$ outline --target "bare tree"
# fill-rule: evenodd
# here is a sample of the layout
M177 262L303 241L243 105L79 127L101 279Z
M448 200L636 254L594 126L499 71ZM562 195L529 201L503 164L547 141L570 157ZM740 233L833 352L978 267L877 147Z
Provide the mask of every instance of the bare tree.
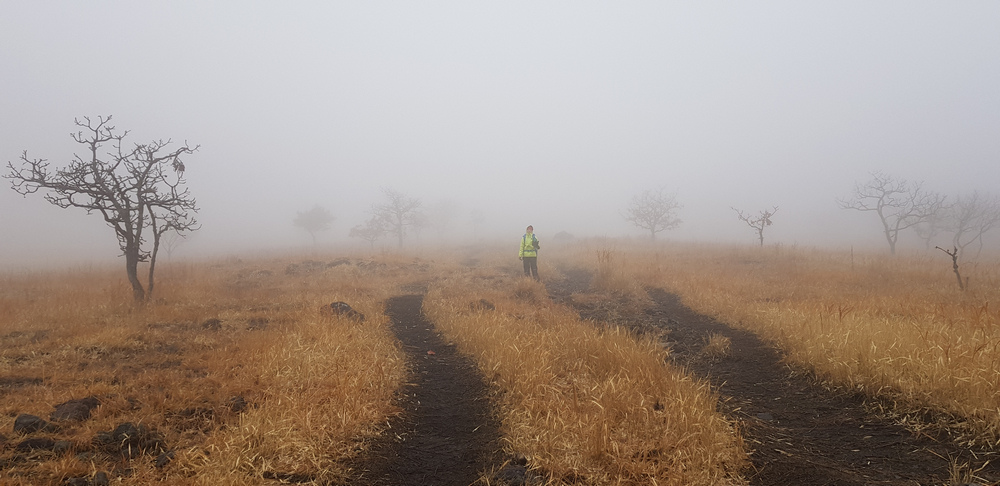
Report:
M92 120L87 117L73 120L80 130L71 135L74 141L86 147L87 153L84 158L76 154L67 167L52 172L45 159L29 159L26 150L22 153L20 167L8 161L6 178L10 179L12 189L23 195L45 190L45 199L60 208L76 207L84 209L89 214L97 212L114 231L125 259L127 276L132 288L134 300L140 302L150 298L153 292L155 264L162 236L169 231L180 233L197 230L199 226L193 216L197 211L196 202L185 185L183 156L199 149L185 144L172 150L168 149L171 141L158 140L126 148L124 140L129 131L117 132L109 116ZM147 287L143 288L138 276L139 262L149 262ZM148 235L152 235L152 248L147 247ZM106 144L110 149L107 153L100 153Z
M972 194L965 196L959 196L956 201L949 209L950 218L953 232L953 245L955 249L962 257L966 257L966 248L974 243L978 243L977 259L983 247L983 236L999 226L1000 226L1000 198L979 193L975 190Z
M674 194L666 193L663 188L655 190L647 190L633 197L623 216L625 220L640 228L650 231L651 239L655 240L657 232L676 228L682 221L675 216L676 212L683 207L677 200Z
M374 249L374 242L383 237L387 232L385 221L377 216L374 216L364 224L353 227L350 231L349 236L359 238L370 243L370 248Z
M392 189L382 189L387 200L384 204L373 206L373 214L385 222L388 230L397 236L399 247L402 248L407 229L423 221L422 213L418 212L422 202Z
M755 230L758 236L760 245L762 247L764 243L764 234L765 228L773 224L771 218L777 211L779 207L775 206L769 210L762 210L756 215L751 215L735 208L731 208L737 213L739 219L747 224L753 229Z
M851 196L847 199L838 199L841 208L862 211L871 211L877 214L883 227L883 231L891 253L895 254L899 233L906 229L927 221L942 209L945 197L937 193L924 190L920 183L911 184L903 179L897 179L889 175L877 171L872 173L872 179L864 184L857 184Z
M967 289L967 285L964 283L959 270L959 250L956 246L951 250L944 249L939 246L934 247L944 252L949 255L952 259L953 265L953 272L955 273L960 290L964 291Z
M328 230L335 218L328 210L318 205L304 212L298 212L296 217L293 222L294 225L307 231L312 238L314 247L316 244L316 234Z
M925 243L925 249L929 250L933 241L938 235L947 230L952 223L949 221L951 209L950 207L942 206L941 210L933 214L925 221L917 224L913 226L914 231Z

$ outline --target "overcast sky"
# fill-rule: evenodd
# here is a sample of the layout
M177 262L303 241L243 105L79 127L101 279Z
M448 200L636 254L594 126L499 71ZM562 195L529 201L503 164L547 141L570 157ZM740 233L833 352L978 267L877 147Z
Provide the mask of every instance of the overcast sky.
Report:
M108 115L138 143L163 138L202 146L186 159L188 183L201 209L202 228L183 248L187 252L311 246L309 235L291 225L296 213L321 204L337 218L320 243L348 242L348 229L364 221L387 187L421 199L426 207L455 207L452 231L469 230L472 210L483 213L482 233L517 241L528 223L543 239L563 230L575 235L642 236L620 216L633 194L660 187L677 194L684 223L663 238L754 243L755 234L736 218L731 206L753 212L779 205L768 242L817 245L883 244L874 215L837 209L836 201L877 169L953 196L974 190L1000 193L1000 2L437 2L1 1L0 21L0 162L17 161L22 151L62 166L80 149L70 138L74 117ZM0 192L0 264L117 256L114 234L95 216L51 206L38 195L20 197L4 179Z

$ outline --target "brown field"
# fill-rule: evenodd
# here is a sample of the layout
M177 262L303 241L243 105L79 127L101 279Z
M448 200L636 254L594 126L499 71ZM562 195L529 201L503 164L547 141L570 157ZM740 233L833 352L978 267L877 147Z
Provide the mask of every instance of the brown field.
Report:
M423 311L445 337L474 359L494 392L507 454L523 456L553 484L743 484L747 452L738 427L718 412L718 399L708 386L667 363L667 352L656 340L582 320L574 310L550 300L543 285L521 279L507 248L454 252L465 256L337 255L169 264L158 272L156 301L135 308L119 267L0 275L0 484L58 484L104 471L124 484L274 484L289 477L308 484L342 484L350 480L352 465L400 410L394 394L406 380L406 361L388 326L383 303L393 295L426 292ZM933 254L895 257L779 247L741 248L666 244L654 247L597 239L563 247L553 245L540 263L543 283L562 278L561 268L587 268L594 276L586 299L606 300L635 313L645 305L645 286L675 291L693 309L757 333L781 346L790 360L831 386L855 390L879 399L887 413L915 428L948 428L968 442L995 444L1000 440L1000 334L998 326L999 265L967 265L971 290L959 292L948 260ZM22 437L12 431L16 416L29 413L47 419L57 403L93 396L101 402L89 419L30 435L62 442L62 449L18 450ZM111 454L93 439L125 422L150 429L160 445L129 459ZM367 316L363 322L318 311L332 301L344 301ZM717 338L705 351L724 354L729 343ZM474 305L482 299L496 307L490 313ZM169 450L170 462L157 468L156 459Z

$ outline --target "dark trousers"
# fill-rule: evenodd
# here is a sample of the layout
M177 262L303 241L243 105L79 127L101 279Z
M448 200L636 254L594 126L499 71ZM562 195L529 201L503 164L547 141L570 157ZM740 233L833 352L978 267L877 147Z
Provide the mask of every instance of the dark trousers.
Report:
M540 280L538 273L537 261L537 257L523 257L523 263L524 273L526 277L533 276L535 280Z

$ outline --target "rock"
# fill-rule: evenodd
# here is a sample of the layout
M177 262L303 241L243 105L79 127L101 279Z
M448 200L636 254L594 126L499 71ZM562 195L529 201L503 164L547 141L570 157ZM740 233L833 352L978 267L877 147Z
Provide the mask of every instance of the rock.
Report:
M251 318L248 322L247 329L252 331L259 330L263 330L267 328L268 319L264 318L257 317L255 318Z
M77 477L75 478L69 478L65 480L63 484L67 486L90 486L90 482L88 478L84 477Z
M100 405L100 401L95 397L91 396L86 398L72 400L56 405L55 410L50 416L50 420L55 421L83 421L89 419L92 410Z
M325 306L321 309L321 313L326 315L341 316L363 321L365 320L365 315L355 310L347 303L338 301Z
M236 396L227 400L228 407L232 412L236 413L240 413L247 409L249 405L243 396Z
M166 451L159 454L153 463L156 468L162 468L171 462L174 457L174 452L170 451Z
M222 324L221 326L222 321L217 318L211 318L204 321L201 325L202 329L216 331L222 329Z
M72 450L74 446L74 442L67 440L59 440L55 442L52 450L58 454L63 454L68 452Z
M53 439L47 438L31 438L20 442L16 445L16 449L19 451L25 452L33 450L53 450L56 443Z
M480 300L471 304L470 305L471 310L476 311L491 311L495 310L495 305L491 302L485 299L480 299Z
M774 418L772 414L768 413L760 413L756 414L756 418L763 421L770 421L774 420Z
M13 428L14 432L27 435L39 431L44 431L49 432L54 431L56 427L37 416L28 414L21 414L16 417Z
M107 451L112 452L118 452L126 457L133 458L143 454L159 454L166 449L160 436L152 432L144 425L126 422L119 425L110 433L102 432L98 433L93 440L95 444L99 445Z
M528 478L528 472L526 467L522 465L512 464L508 464L504 466L496 473L495 478L500 485L509 486L523 486L527 484Z
M95 474L92 484L94 486L108 486L110 481L107 473L103 471L100 471Z

